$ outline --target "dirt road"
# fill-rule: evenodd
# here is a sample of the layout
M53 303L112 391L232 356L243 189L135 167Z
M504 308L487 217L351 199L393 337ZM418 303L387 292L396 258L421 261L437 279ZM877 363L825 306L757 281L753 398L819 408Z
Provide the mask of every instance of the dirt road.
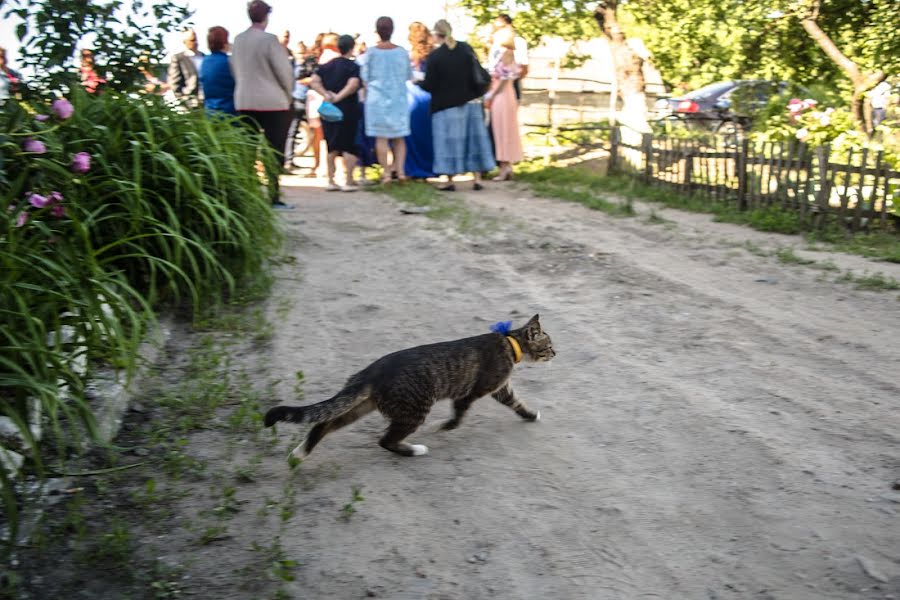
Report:
M261 345L247 344L236 362L258 386L273 376L280 379L261 407L293 401L297 370L305 374L305 402L332 395L349 375L383 354L409 346L479 334L500 319L521 322L538 312L558 351L552 365L518 366L512 380L520 397L544 416L539 423L526 423L488 397L475 404L460 429L436 434L433 427L450 413L441 403L412 441L429 445L429 455L403 459L376 446L384 422L377 413L327 438L303 464L291 471L285 458L305 429L281 423L277 443L258 447L247 433L229 433L229 421L243 428L241 406L174 446L143 451L144 441L118 440L179 473L205 460L204 475L152 485L153 471L105 486L123 500L98 502L97 511L121 505L140 533L142 555L178 576L147 574L146 597L256 598L439 600L518 599L900 599L900 492L891 488L900 477L900 304L897 291L861 291L845 280L878 271L900 280L900 267L851 256L805 252L799 239L714 223L706 216L636 207L643 216L619 220L571 203L531 197L521 186L492 184L484 193L458 192L456 217L443 221L399 213L397 201L374 193L331 194L286 181L296 211L284 214L290 256L263 311L275 332ZM74 562L74 575L87 582L72 598L108 598L118 571L86 571ZM46 590L69 585L48 566L32 575L30 598L51 597ZM93 557L134 561L115 546L119 529L99 531L105 544ZM126 425L127 438L160 419L141 413ZM822 269L783 260L791 256L812 257ZM173 380L185 377L176 363L161 370ZM70 530L80 522L67 512Z
M296 472L305 485L297 495L298 514L280 529L285 553L304 564L287 590L295 598L670 598L900 598L900 493L890 489L900 475L898 293L859 291L830 272L777 261L766 253L801 241L711 222L708 216L656 211L667 223L612 218L573 204L530 197L522 188L493 186L487 194L459 193L483 230L461 235L449 224L399 214L395 201L373 194L330 194L300 188L293 193L300 210L286 215L298 264L283 268L273 297L290 297L293 309L279 321L269 359L283 372L305 371L308 401L326 398L353 372L384 353L412 345L479 334L493 321L539 314L559 353L551 365L520 366L512 379L522 399L543 412L543 421L529 425L489 398L476 403L464 425L454 432L432 432L450 406L438 404L425 428L411 438L431 448L425 457L404 460L376 447L383 420L376 414L328 438ZM256 488L241 494L275 495L289 475L281 454L263 463ZM900 278L900 267L849 256L812 254L859 275L869 270ZM285 454L303 432L282 425ZM287 380L278 387L280 399L291 397ZM355 485L365 500L350 501ZM356 512L338 518L348 502Z

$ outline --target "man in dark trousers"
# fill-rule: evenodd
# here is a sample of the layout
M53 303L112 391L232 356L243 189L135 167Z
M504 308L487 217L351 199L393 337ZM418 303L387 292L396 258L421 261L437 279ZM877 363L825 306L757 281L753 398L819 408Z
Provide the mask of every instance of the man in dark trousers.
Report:
M167 81L176 99L189 108L197 108L202 106L202 91L199 79L199 73L204 54L200 52L196 34L193 29L186 29L184 37L185 50L173 55L168 70Z

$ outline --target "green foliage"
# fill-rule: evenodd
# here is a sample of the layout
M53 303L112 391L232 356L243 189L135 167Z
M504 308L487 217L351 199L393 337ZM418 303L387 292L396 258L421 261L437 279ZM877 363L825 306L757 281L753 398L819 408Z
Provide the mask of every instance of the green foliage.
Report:
M599 35L599 30L592 16L596 2L583 0L534 0L523 2L514 2L515 10L509 10L496 2L487 0L460 0L459 5L467 10L479 25L488 25L500 14L506 12L512 16L517 33L525 39L530 47L538 45L543 36L552 35L571 41L589 39Z
M873 152L884 151L883 162L895 168L900 167L900 135L890 123L886 122L875 129L875 137L871 138L860 132L848 108L829 108L821 109L814 108L801 112L792 119L787 107L788 95L774 97L762 112L761 117L754 127L751 137L755 142L800 140L813 148L828 145L830 149L830 158L833 163L851 164L854 153L857 161L863 148Z
M346 521L349 521L353 514L357 512L355 505L360 502L364 501L365 498L361 495L362 487L360 486L353 486L351 500L342 507L340 518Z
M0 111L0 216L0 411L14 421L38 472L43 462L40 448L29 432L29 402L38 401L61 449L80 433L95 434L95 421L84 395L84 383L94 365L105 363L130 373L136 363L136 349L153 309L176 301L191 310L214 303L260 273L280 242L276 221L254 168L262 137L231 121L206 119L202 114L177 114L155 97L122 96L109 92L95 98L79 91L70 96L75 110L38 121L36 115L54 115L54 109L36 100L32 105L8 101ZM90 154L90 164L82 174L72 158L82 152ZM4 475L4 497L11 516L16 508ZM172 469L185 468L173 454ZM271 165L271 152L262 156Z
M900 238L894 233L882 231L849 235L845 229L836 224L827 228L808 231L809 225L801 220L796 213L774 205L747 211L739 210L735 203L712 201L703 196L682 194L664 186L646 185L626 175L608 176L581 168L540 167L532 163L523 165L518 179L528 182L537 194L579 202L591 208L620 216L631 216L635 212L629 201L633 199L659 203L668 207L693 212L711 213L717 221L744 224L759 230L790 234L804 234L809 241L828 244L829 250L846 252L893 262L900 262ZM748 246L748 252L765 255L760 248Z
M653 61L668 83L679 89L692 89L719 80L754 78L782 79L804 84L849 91L849 81L836 64L831 61L802 28L800 17L805 3L786 0L756 3L739 0L633 0L622 6L636 24L628 33L642 37L653 55ZM895 26L900 18L900 5L893 0L832 0L823 2L818 23L844 53L864 70L881 69L890 73L900 68L900 30Z
M143 56L155 57L164 55L163 36L166 32L176 30L189 16L189 10L169 0L147 3L142 0L100 2L95 0L12 0L10 9L4 13L4 19L17 18L16 33L23 45L22 54L23 65L33 72L34 78L30 80L41 91L73 89L79 84L79 73L77 61L73 61L78 47L87 39L94 53L95 67L113 89L128 90L139 86L146 80L137 67L139 59Z

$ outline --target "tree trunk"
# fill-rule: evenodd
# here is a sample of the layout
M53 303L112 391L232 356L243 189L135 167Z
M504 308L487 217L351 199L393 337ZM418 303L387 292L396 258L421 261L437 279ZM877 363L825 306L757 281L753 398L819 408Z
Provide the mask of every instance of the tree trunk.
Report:
M600 2L595 9L594 17L608 41L614 64L618 95L622 102L622 109L618 114L618 122L624 126L621 132L621 140L627 144L640 147L642 142L642 134L650 132L645 92L645 82L643 74L643 59L629 46L618 22L616 12L618 0L606 0ZM622 153L626 160L635 164L640 164L640 152L627 150Z
M834 42L821 28L817 22L821 0L810 0L807 11L801 18L801 23L804 29L834 63L842 69L851 81L853 86L853 91L851 103L851 112L860 130L871 136L872 132L871 108L865 98L865 94L886 78L885 73L879 70L873 72L863 73L853 61L843 54Z

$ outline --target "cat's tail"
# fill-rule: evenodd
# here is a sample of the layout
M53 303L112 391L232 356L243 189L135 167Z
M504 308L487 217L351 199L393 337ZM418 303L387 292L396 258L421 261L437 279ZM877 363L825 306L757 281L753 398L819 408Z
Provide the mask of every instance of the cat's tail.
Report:
M370 386L357 385L347 387L331 398L312 405L299 407L295 406L277 406L271 409L266 413L264 421L265 427L270 427L276 423L282 421L297 423L318 423L335 418L347 412L360 403L368 399L371 392Z

